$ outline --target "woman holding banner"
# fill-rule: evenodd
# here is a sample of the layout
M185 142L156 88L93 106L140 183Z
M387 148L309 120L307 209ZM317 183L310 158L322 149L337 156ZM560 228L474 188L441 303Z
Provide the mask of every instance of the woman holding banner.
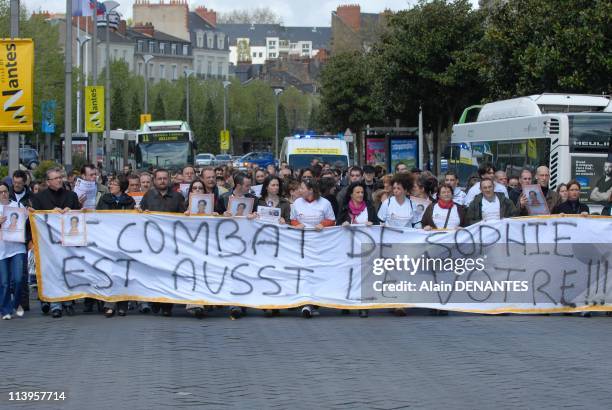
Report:
M307 178L302 180L300 187L301 193L301 197L297 199L291 208L291 212L290 216L291 222L291 226L297 229L312 229L319 231L326 227L335 226L336 219L331 205L329 201L321 197L319 187L315 181ZM306 318L310 318L318 313L313 305L305 305L301 311L302 317Z
M96 206L96 210L133 210L135 207L135 200L130 196L125 193L129 184L127 179L124 176L110 180L108 187L110 192L101 196ZM128 309L128 301L119 301L115 303L111 302L106 302L104 305L104 315L108 318L113 317L116 313L120 316L126 316Z
M337 221L337 225L345 226L356 225L366 225L364 226L378 225L379 221L373 205L368 199L366 192L366 187L364 181L352 183L348 186ZM361 318L367 318L369 312L363 309L358 311ZM349 314L350 310L343 310L343 314Z
M23 284L23 268L26 261L26 248L25 243L15 242L10 242L3 239L0 242L0 314L3 320L10 320L19 305L21 297L21 291ZM14 201L9 201L9 193L10 189L7 183L3 181L0 184L0 205L2 205L2 216L0 216L0 225L7 221L7 216L10 207L19 207L18 203ZM16 313L19 316L23 315L23 309Z
M275 208L280 208L281 214L281 218L280 223L283 224L290 220L291 206L289 202L285 197L281 196L280 190L281 186L281 180L276 176L267 176L263 182L260 198L258 200L258 206L270 207Z
M564 214L575 215L582 215L584 216L589 215L589 207L586 205L580 202L579 198L580 198L581 187L579 182L575 180L572 180L567 183L567 188L568 196L567 201L563 202L558 205L553 209L552 214L559 214L566 215Z
M437 192L437 201L430 204L423 215L422 224L424 230L441 229L454 229L466 226L465 213L465 209L461 206L453 202L453 188L449 185L443 184L438 187Z

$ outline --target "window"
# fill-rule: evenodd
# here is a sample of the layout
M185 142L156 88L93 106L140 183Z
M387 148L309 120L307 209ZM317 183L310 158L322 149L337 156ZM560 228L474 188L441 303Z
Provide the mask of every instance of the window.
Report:
M306 44L302 44L302 51L305 52L309 52L310 48L310 46L307 42Z
M159 44L159 51L161 54L165 54L165 46L166 44L162 42L160 43Z
M144 41L142 40L138 40L137 43L137 49L139 52L143 52L144 45Z
M268 48L271 50L276 49L276 41L274 40L270 40L268 43Z
M117 60L118 58L118 49L114 49L113 52L113 60Z
M270 53L269 56L271 58L276 58L276 53Z
M199 74L202 74L202 61L203 60L199 59L197 61L197 71L195 71Z
M177 67L178 66L174 65L172 67L172 80L177 80L178 76L177 75Z
M207 35L207 47L210 49L214 48L213 47L214 36L212 32L208 32Z
M149 41L149 52L154 53L156 52L155 41Z
M123 50L122 53L122 59L123 61L127 61L127 50Z
M257 56L257 52L253 52L253 57L256 58ZM260 52L260 56L261 58L261 54Z
M143 75L143 64L144 63L140 62L138 64L138 75Z
M154 63L149 63L148 71L148 75L150 79L153 79L154 77Z
M262 58L263 56L263 52L259 52L259 57Z
M202 31L198 31L196 37L197 37L197 41L196 41L198 49L199 48L203 48L204 46L204 34Z
M183 47L183 55L188 55L189 49L187 44L184 44Z
M207 75L212 75L212 64L213 66L212 60L210 60L208 61L207 70Z
M172 55L176 55L177 51L177 46L174 42L172 45L171 43L171 53Z
M165 66L164 64L160 64L159 67L159 78L161 79L165 78Z
M217 34L217 48L219 49L223 49L224 47L224 38L223 34Z
M223 62L219 62L218 64L218 68L217 72L218 76L222 76L223 72Z

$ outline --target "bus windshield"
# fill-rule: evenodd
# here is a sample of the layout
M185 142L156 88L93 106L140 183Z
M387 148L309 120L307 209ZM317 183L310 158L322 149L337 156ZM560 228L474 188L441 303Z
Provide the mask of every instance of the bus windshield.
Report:
M191 151L189 142L179 143L174 142L168 143L157 142L148 144L144 143L138 144L137 149L137 162L140 163L142 168L154 167L173 168L181 168L186 164L191 162L190 157Z
M310 167L312 159L319 159L319 162L323 162L329 164L333 167L342 168L348 168L348 160L347 156L339 155L329 155L307 154L292 154L294 155L289 155L288 160L289 165L295 169L299 169L306 168Z

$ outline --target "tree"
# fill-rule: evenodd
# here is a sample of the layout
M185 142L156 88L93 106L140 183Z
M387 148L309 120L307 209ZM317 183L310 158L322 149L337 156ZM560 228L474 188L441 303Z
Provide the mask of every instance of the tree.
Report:
M434 0L430 2L421 1L412 9L399 12L389 18L387 30L374 50L376 73L376 85L377 105L383 106L387 119L402 118L416 125L420 105L423 107L425 125L434 135L433 152L439 155L442 136L448 136L454 119L464 107L480 100L487 93L480 79L479 69L485 58L479 50L483 32L482 12L472 10L469 0ZM435 165L439 163L437 155Z
M236 23L241 24L282 24L282 20L270 7L258 7L254 9L248 9L236 10L226 13L221 13L218 17L218 22L222 24Z
M553 0L512 0L488 9L487 24L484 35L483 50L487 58L481 69L481 73L489 89L489 98L494 99L545 92L570 92L600 94L611 91L612 60L610 53L612 18L612 2L604 0L578 0L561 4Z
M166 120L166 109L163 98L161 92L157 94L157 95L154 106L152 112L152 116L153 120L160 121Z
M133 97L131 107L131 112L130 116L128 120L129 128L133 130L140 128L140 120L141 108L140 101L139 97L137 93L133 93Z
M279 133L278 131L279 137L279 145L280 143L284 137L290 135L291 130L288 124L286 113L284 107L284 106L279 104L279 108L278 117L279 115L278 125ZM280 150L280 145L279 148Z
M111 128L116 129L120 128L123 129L128 129L127 112L125 104L123 95L124 91L120 88L115 88L112 93L111 100L111 111L110 115L111 119Z
M350 52L336 55L329 59L321 74L321 107L324 113L323 124L330 130L334 131L343 130L349 127L354 130L361 130L368 122L375 121L380 117L379 107L372 98L374 81L373 72L369 57L359 52Z
M220 149L219 140L219 129L217 125L217 119L215 110L212 99L208 98L205 107L203 114L200 116L201 120L199 129L203 130L197 135L198 147L198 151L203 152L218 153Z

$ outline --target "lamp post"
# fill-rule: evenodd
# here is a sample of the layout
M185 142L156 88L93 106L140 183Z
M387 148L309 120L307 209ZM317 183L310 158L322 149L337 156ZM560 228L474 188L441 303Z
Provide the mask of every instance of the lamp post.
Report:
M189 123L190 111L190 76L191 76L196 72L193 70L188 69L184 70L184 72L185 77L186 81L186 122Z
M274 150L275 158L277 159L279 158L278 154L279 126L279 96L283 91L284 90L280 88L276 88L274 89L275 101L275 152Z
M8 154L8 171L10 176L15 171L19 169L19 132L9 132L7 144ZM10 0L10 38L19 38L19 23L20 5L19 0ZM71 51L71 26L67 18L66 23L66 49ZM71 97L69 92L70 83L66 82L66 110L68 113L70 109ZM66 62L66 80L71 80L71 72L69 72L68 62ZM72 4L67 1L67 15L71 15L71 10ZM71 132L70 128L67 124L65 134L66 135ZM68 122L72 121L67 113L65 118L68 118ZM66 55L72 55L68 51ZM65 60L70 61L68 57Z
M92 82L93 87L97 85L98 77L97 65L98 49L97 29L98 11L98 0L93 0L91 3L94 11L93 12L92 23L93 21L92 38ZM90 145L91 143L90 152L90 162L97 166L97 155L98 133L94 131L91 136Z
M83 37L79 36L77 38L79 54L79 67L81 68L79 81L76 93L77 101L77 110L76 114L77 118L76 129L78 135L81 131L81 115L83 114L82 105L82 77L86 77L87 73L83 71L83 62L84 58L83 47L91 38L88 36Z
M148 76L149 78L148 71L148 65L150 61L154 58L154 56L149 54L145 54L147 55L143 55L144 65L145 65L144 76L145 74L144 83L144 114L148 114L149 113L148 108Z
M223 126L225 132L227 129L227 93L228 88L231 84L231 82L229 81L223 81L224 93L224 97L223 101L224 105L223 116Z
M106 26L106 46L105 69L106 76L105 109L105 161L105 168L107 172L110 172L111 157L110 159L111 151L110 124L110 27L110 16L114 9L115 9L120 5L115 1L110 0L105 2L104 1Z

